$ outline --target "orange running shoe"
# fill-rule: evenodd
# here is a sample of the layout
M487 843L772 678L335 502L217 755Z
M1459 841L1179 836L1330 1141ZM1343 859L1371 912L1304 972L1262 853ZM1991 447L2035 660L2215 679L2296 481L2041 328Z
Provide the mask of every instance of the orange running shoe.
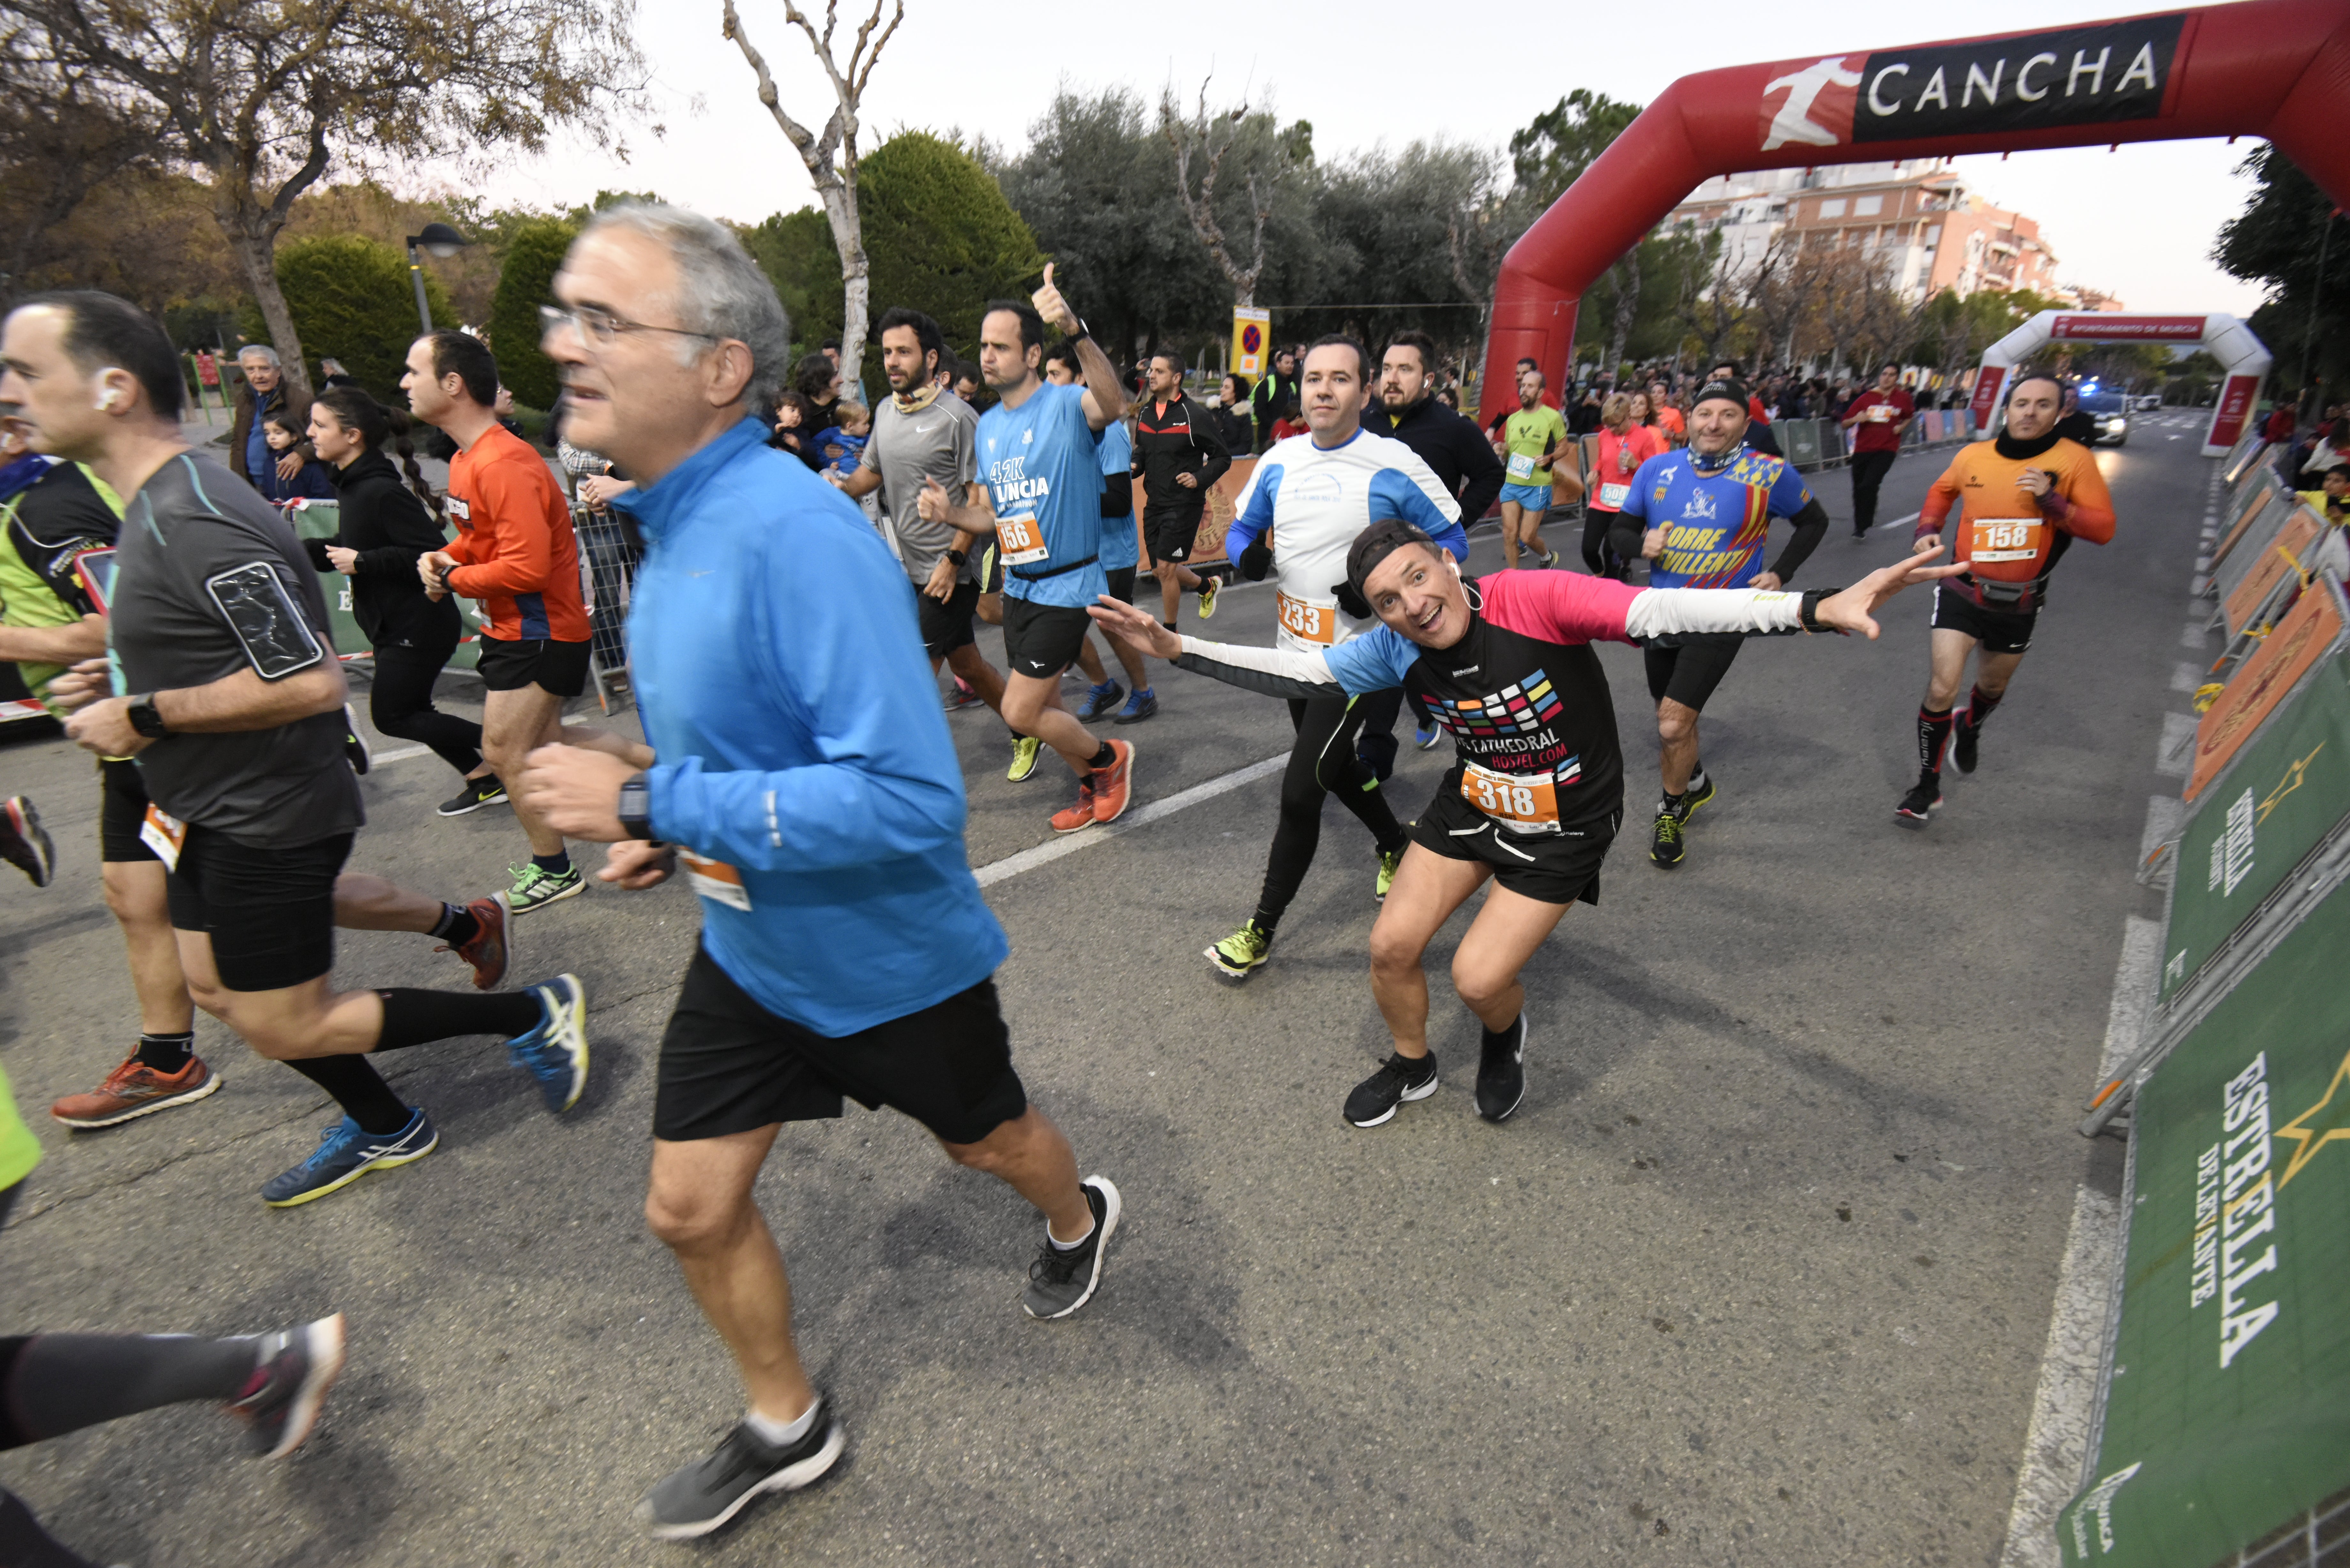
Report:
M1091 777L1095 809L1094 821L1105 825L1113 821L1126 810L1129 801L1134 749L1131 743L1122 740L1111 740L1107 743L1116 753L1116 760L1108 769L1097 769Z
M1079 782L1075 805L1052 815L1051 826L1057 834L1067 834L1093 825L1097 818L1096 775L1089 775Z
M213 1094L223 1082L200 1057L192 1056L178 1074L163 1075L134 1055L110 1073L96 1092L62 1097L50 1108L53 1117L68 1127L88 1130L111 1127L179 1105L190 1103Z
M437 947L434 951L452 951L473 968L473 982L478 990L494 990L504 978L508 966L508 911L504 894L472 900L465 909L478 923L475 936L465 943Z

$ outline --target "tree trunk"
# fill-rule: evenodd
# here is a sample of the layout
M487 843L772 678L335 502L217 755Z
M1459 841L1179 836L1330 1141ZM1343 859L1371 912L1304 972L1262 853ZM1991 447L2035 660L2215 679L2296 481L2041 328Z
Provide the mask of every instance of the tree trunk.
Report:
M869 261L861 241L861 229L854 184L836 174L830 182L819 184L819 192L836 243L843 272L844 290L844 323L840 353L840 375L845 388L854 389L858 379L869 327Z
M1612 382L1618 377L1638 309L1640 285L1637 247L1610 268L1616 286L1607 375Z
M281 360L283 377L306 399L311 396L303 347L274 269L274 245L276 232L263 213L246 214L217 214L232 254L244 275Z

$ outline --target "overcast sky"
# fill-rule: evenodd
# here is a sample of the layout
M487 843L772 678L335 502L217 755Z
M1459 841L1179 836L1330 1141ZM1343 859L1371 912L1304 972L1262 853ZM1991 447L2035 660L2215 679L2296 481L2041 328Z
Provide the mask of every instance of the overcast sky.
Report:
M1286 119L1311 120L1318 156L1439 137L1501 147L1513 130L1577 86L1645 103L1681 75L1729 65L1927 42L1943 35L2054 27L2128 12L2124 5L2054 0L2031 6L1998 0L1934 29L1932 11L1837 0L1762 8L1711 0L1667 7L1560 6L1542 27L1425 0L1358 0L1331 11L1093 5L1085 12L908 0L906 19L872 77L860 144L868 151L898 128L959 130L1017 150L1061 81L1084 91L1123 81L1153 100L1170 79L1188 97L1212 69L1211 101L1230 101L1246 89ZM2260 291L2221 274L2208 257L2220 225L2241 210L2251 184L2233 171L2252 144L2197 140L1970 158L1959 164L1986 199L2034 217L2060 259L2060 278L2116 294L2134 310L2250 314ZM648 190L712 214L745 222L811 203L814 193L797 155L759 102L749 66L721 33L719 0L641 0L639 29L663 106L666 137L634 132L630 164L568 141L484 182L492 198L568 207L604 187ZM737 0L745 30L767 58L787 109L813 128L830 112L830 88L777 0ZM1435 35L1445 16L1468 24L1450 41Z

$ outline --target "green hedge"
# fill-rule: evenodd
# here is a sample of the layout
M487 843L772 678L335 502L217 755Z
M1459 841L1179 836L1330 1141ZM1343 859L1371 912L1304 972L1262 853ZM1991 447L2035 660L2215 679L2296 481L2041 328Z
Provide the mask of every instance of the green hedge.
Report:
M551 409L560 389L556 366L540 351L541 329L538 309L552 297L552 280L579 230L574 224L556 219L526 224L515 233L504 258L488 324L488 338L498 363L501 379L520 404L538 409Z
M399 388L407 352L419 332L413 288L404 257L393 246L355 234L303 238L278 247L276 272L305 351L314 389L320 358L336 358L360 384L390 405L405 406ZM455 313L440 282L426 271L426 297L437 322L454 322ZM246 304L240 321L247 340L267 343L270 339L256 306Z

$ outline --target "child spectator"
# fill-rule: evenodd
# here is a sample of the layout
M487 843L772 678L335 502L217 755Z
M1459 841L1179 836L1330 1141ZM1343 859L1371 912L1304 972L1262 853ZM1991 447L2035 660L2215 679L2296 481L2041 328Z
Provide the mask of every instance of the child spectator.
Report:
M1308 427L1302 421L1298 404L1293 400L1282 405L1271 432L1272 440L1277 441L1294 436L1306 433Z
M865 406L849 400L837 404L836 414L838 423L820 431L814 441L826 464L844 478L853 475L858 469L861 454L870 432L870 412Z
M292 480L281 479L275 463L269 464L260 482L263 496L279 505L296 499L309 498L333 500L338 496L324 464L310 457ZM280 456L301 443L306 434L292 428L286 415L268 416L264 422L264 438L271 452Z

